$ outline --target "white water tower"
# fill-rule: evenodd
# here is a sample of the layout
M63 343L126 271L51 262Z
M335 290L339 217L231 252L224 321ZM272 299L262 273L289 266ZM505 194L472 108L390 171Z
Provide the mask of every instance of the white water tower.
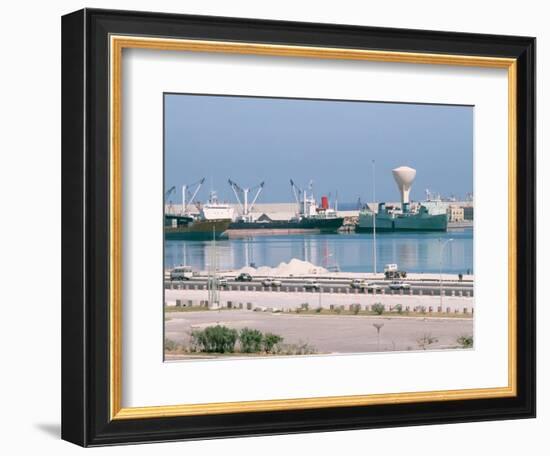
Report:
M399 190L401 194L401 201L403 206L408 205L409 201L409 196L411 187L416 175L416 170L412 168L405 166L401 166L392 170L393 176L397 184Z

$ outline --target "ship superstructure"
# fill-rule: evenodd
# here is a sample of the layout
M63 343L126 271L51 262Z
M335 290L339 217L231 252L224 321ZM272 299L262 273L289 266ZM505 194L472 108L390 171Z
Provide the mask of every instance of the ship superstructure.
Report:
M393 170L392 172L401 195L401 207L387 207L385 203L379 203L377 207L377 212L368 207L360 211L356 232L371 232L375 229L379 232L406 231L446 231L448 218L446 212L430 213L427 207L421 203L411 204L409 195L417 171L409 167L402 166Z
M212 190L208 202L203 205L198 204L196 205L199 210L199 214L191 213L189 209L206 178L203 178L195 184L182 186L182 206L180 214L165 213L164 220L164 234L166 240L207 240L223 236L231 223L233 215L233 208L227 204L218 202L216 193ZM172 193L172 188L167 194Z

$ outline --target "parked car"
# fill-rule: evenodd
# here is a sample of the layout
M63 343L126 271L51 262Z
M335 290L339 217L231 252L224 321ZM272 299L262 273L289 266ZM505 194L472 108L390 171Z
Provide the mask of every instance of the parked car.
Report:
M269 278L267 278L262 281L263 286L268 287L277 287L281 286L282 282L280 280Z
M215 278L209 278L208 281L208 285L212 284L212 282L215 282L218 288L226 287L228 285L228 281L226 277L217 277Z
M236 281L243 282L251 282L252 280L252 276L248 273L240 273L235 279Z
M410 287L412 286L408 283L403 282L399 281L394 281L389 284L390 289L395 290L404 290L412 288Z
M370 283L365 280L361 279L354 279L351 283L351 287L355 289L370 290L372 291L381 289L381 286L375 283Z
M185 280L190 280L193 276L193 272L191 267L189 266L178 266L176 267L170 271L170 278L172 281Z
M320 288L320 287L319 283L316 280L310 279L305 282L304 287L305 289L309 289L316 290Z
M367 287L367 283L365 280L359 279L354 279L351 283L351 288L358 289L362 289Z

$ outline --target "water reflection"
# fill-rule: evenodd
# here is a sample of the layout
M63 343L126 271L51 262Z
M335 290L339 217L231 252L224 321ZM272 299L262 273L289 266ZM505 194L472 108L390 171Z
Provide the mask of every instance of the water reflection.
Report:
M231 239L215 241L219 269L236 269L249 265L274 267L293 258L301 259L326 268L352 272L367 272L373 270L373 245L372 234L329 234L320 235L262 236L240 239ZM381 270L386 263L397 263L401 269L412 272L439 272L440 260L441 242L453 237L453 242L446 243L442 253L442 272L459 273L473 272L473 233L472 228L444 233L381 233L377 235L377 271ZM212 241L165 241L165 266L170 267L181 264L185 264L201 270L207 269L213 246Z

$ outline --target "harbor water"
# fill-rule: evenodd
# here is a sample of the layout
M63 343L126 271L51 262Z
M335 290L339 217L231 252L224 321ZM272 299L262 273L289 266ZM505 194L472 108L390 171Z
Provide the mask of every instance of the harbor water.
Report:
M214 252L217 258L217 265L220 270L239 269L246 266L260 267L264 266L275 267L294 258L300 259L325 268L345 272L370 272L374 271L373 256L373 235L368 233L352 233L348 234L304 234L277 236L255 236L247 238L223 239L215 241L192 241L186 240L165 242L165 269L180 265L188 265L197 270L206 270ZM385 264L396 263L401 270L418 273L438 273L441 269L443 273L456 273L473 274L473 228L465 228L444 232L418 232L376 233L377 271L381 273Z

